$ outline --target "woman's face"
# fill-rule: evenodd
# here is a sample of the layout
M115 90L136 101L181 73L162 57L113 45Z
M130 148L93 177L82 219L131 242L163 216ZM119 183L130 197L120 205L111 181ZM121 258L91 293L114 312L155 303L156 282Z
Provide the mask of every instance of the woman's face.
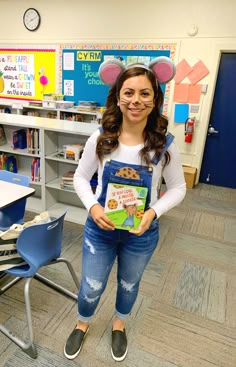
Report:
M120 90L118 102L118 106L119 106L124 118L129 121L146 121L148 116L151 112L154 106L154 92L150 81L145 74L137 76L131 77L125 80Z

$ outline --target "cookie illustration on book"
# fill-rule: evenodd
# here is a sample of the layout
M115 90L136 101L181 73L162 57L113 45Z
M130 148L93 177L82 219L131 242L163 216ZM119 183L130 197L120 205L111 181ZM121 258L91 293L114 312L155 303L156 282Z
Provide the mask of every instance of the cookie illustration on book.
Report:
M118 184L114 184L114 187L118 189L122 188L123 187L125 186Z
M142 219L142 218L144 214L144 210L142 209L138 209L140 210L137 210L135 214L138 219Z
M116 176L117 176L130 179L140 179L140 176L138 172L132 168L130 167L124 167L119 169L118 169L115 175Z
M116 209L118 207L118 203L117 200L113 199L112 199L108 200L108 201L107 205L109 209Z

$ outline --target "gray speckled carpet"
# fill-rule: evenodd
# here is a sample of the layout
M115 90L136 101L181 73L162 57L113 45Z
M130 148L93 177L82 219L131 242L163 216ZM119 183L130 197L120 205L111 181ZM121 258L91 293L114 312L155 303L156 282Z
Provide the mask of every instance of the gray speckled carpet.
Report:
M38 355L37 359L33 359L28 356L28 355L24 353L18 348L4 365L4 367L60 367L69 367L80 366L77 361L76 363L72 361L67 360L63 355L59 355L51 350L48 349L44 347L43 348L37 345Z

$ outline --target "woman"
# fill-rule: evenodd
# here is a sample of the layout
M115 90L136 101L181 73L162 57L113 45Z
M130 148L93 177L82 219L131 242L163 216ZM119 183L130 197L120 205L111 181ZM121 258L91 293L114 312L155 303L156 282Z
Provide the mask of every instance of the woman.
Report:
M76 191L89 213L84 229L81 285L78 296L78 317L77 324L67 341L64 351L65 356L70 359L75 358L79 353L88 330L90 321L95 312L101 296L105 289L110 272L117 258L117 291L112 333L111 353L114 360L121 361L126 357L128 349L125 328L125 320L130 314L137 297L139 286L144 270L157 246L159 237L158 224L159 217L182 201L186 192L186 187L180 157L171 134L167 134L167 119L159 113L163 102L163 94L158 82L168 82L174 75L175 71L174 66L169 58L161 57L155 59L147 66L143 64L137 64L126 67L118 60L109 60L101 64L99 71L100 77L104 83L112 85L107 99L105 112L102 119L101 128L91 135L85 146L83 154L74 176L74 186ZM145 211L138 229L116 229L113 223L104 212L107 187L109 182L147 187L148 192ZM167 190L161 198L157 198L157 189L162 175L165 180ZM94 195L89 182L96 170L98 174L98 186Z

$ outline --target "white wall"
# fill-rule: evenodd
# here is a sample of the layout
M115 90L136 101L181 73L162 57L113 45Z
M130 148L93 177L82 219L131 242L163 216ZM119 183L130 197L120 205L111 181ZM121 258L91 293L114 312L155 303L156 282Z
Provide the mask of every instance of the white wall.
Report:
M175 43L177 47L175 62L177 63L185 58L191 66L200 59L205 63L210 72L200 83L208 84L208 90L206 95L202 95L199 114L195 115L198 120L195 136L192 144L184 143L184 124L173 124L173 102L169 105L170 130L176 137L176 141L181 152L183 164L188 164L197 167L199 173L201 165L211 108L221 51L236 51L236 28L235 24L236 0L200 0L196 1L190 0L147 0L143 1L131 0L121 0L117 1L105 0L20 0L0 0L0 46L4 46L32 44L50 44L57 45L67 43L71 44L88 42L99 43ZM38 9L42 17L41 27L35 32L30 32L25 29L22 21L23 13L29 7L34 7ZM196 24L199 30L197 35L192 37L187 34L192 24ZM174 82L171 82L171 93L173 93Z

